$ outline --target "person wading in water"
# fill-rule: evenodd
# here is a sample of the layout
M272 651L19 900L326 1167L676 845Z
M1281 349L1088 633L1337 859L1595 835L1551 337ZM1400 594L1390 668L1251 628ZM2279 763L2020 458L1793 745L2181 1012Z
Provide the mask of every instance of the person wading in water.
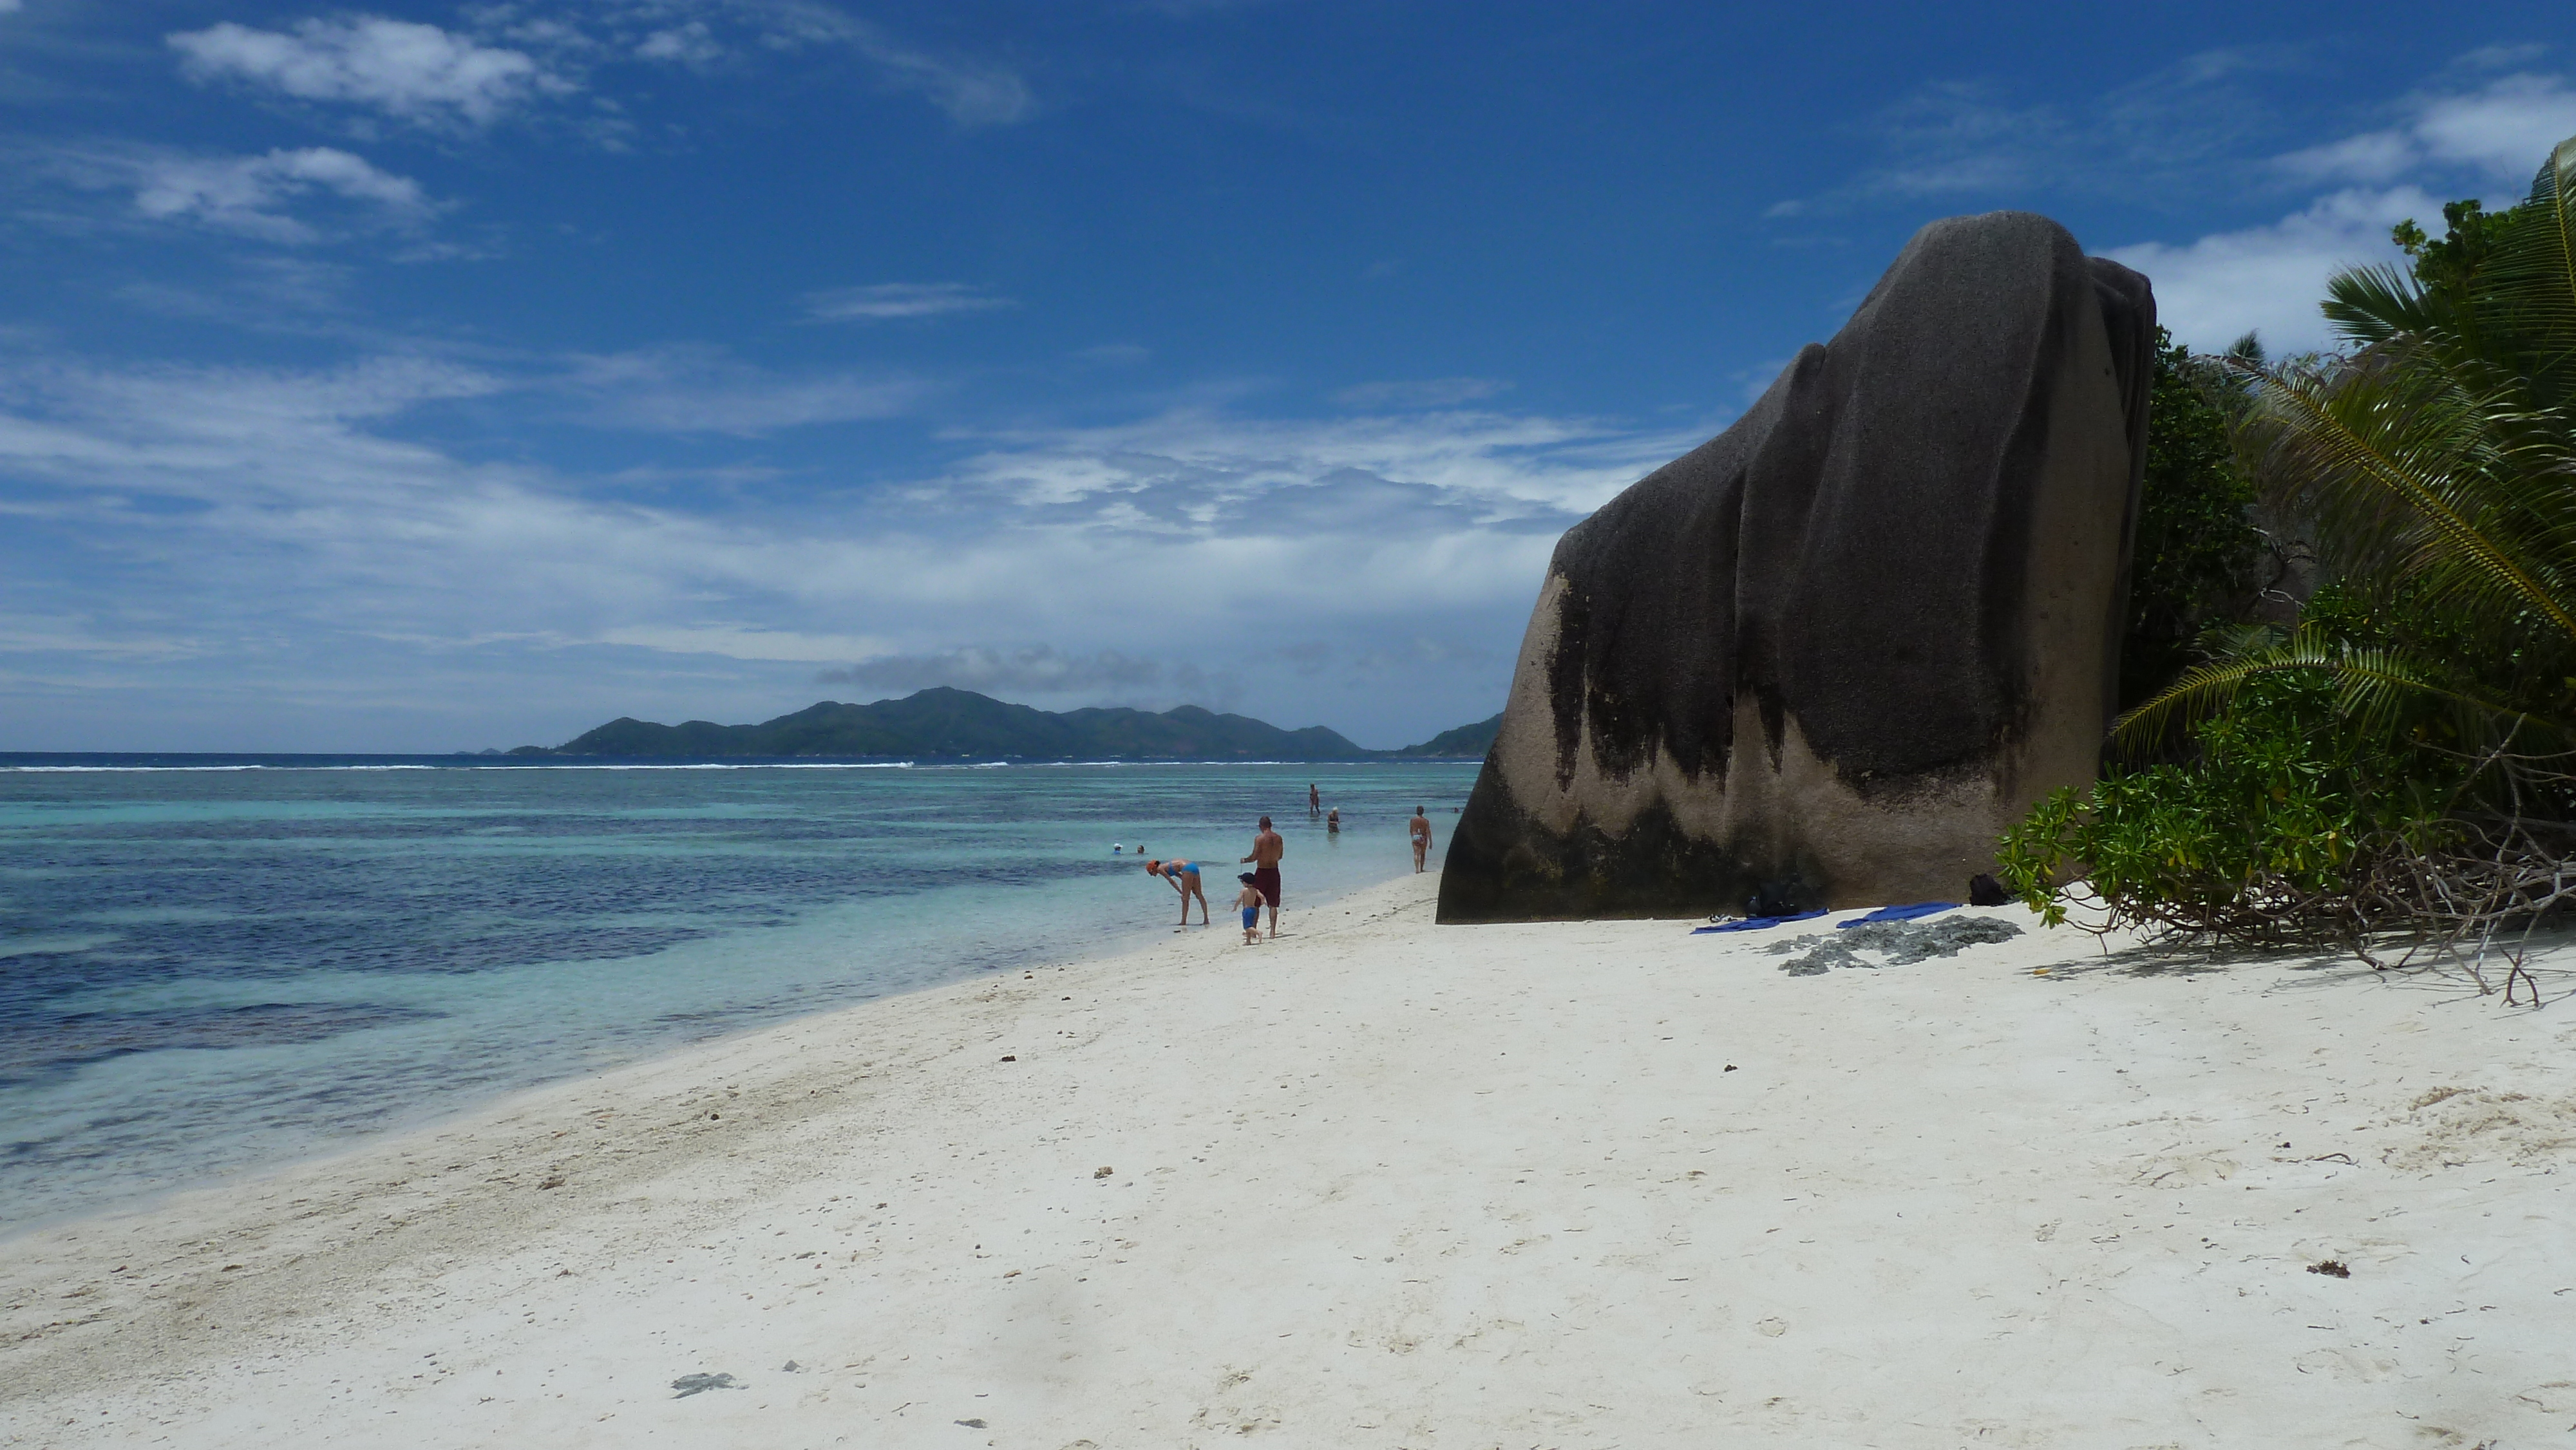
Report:
M1269 937L1277 937L1278 917L1281 901L1281 882L1279 864L1284 854L1284 839L1273 829L1271 817L1261 816L1252 854L1240 859L1254 866L1252 885L1260 890L1269 908Z

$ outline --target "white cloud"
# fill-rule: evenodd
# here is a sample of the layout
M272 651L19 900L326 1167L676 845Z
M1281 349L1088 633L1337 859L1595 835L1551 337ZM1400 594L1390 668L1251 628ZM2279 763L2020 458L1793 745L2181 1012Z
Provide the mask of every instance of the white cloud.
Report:
M2111 248L2106 254L2150 276L2162 318L2179 339L2201 349L2217 349L2248 330L2258 331L2274 354L2327 347L2334 341L2318 308L2328 277L2345 266L2403 261L2388 235L2393 224L2411 218L2438 232L2443 199L2484 187L2490 200L2517 200L2533 171L2556 143L2576 133L2576 94L2562 77L2521 71L2491 79L2471 89L2426 89L2399 102L2400 124L2275 157L2274 174L2337 189L2268 225L2209 235L2183 245L2154 242ZM2475 53L2451 70L2528 62L2528 50Z
M1604 423L1486 413L1447 413L1307 421L1248 420L1205 410L1183 410L1125 425L1011 437L960 464L946 485L981 502L1001 502L1055 520L1112 530L1169 536L1245 536L1289 533L1405 535L1463 529L1562 530L1650 469L1703 440L1709 430L1645 433Z
M2524 74L2505 77L2475 93L2443 98L2426 104L2414 127L2417 139L2433 159L2473 165L2502 181L2526 184L2552 146L2576 134L2576 96L2559 77Z
M2276 158L2275 166L2303 180L2329 182L2346 179L2380 184L2421 165L2421 153L2409 137L2395 131L2380 131L2353 136L2340 141L2298 151Z
M1480 414L1305 422L1176 413L1119 428L1016 433L912 489L636 486L524 464L474 462L421 440L420 413L453 398L542 410L559 382L410 356L326 371L92 365L0 358L0 612L84 621L46 638L49 679L85 670L65 700L151 686L157 699L204 698L207 721L288 720L305 744L396 744L384 721L492 718L501 743L562 738L616 714L756 719L805 702L816 665L885 662L885 670L1175 698L1219 699L1247 641L1271 649L1278 619L1299 620L1299 639L1332 645L1333 673L1243 668L1244 708L1291 725L1316 720L1318 688L1339 691L1323 722L1392 745L1486 712L1557 530L1690 442L1598 423ZM0 639L0 699L30 739L25 692ZM645 390L705 375L702 362L641 366ZM1386 642L1412 641L1403 691L1385 689ZM1156 681L1125 684L1139 639L1154 641ZM586 365L576 388L612 395L619 369Z
M2439 216L2439 203L2419 187L2407 186L2388 189L2346 189L2270 225L2206 236L2185 245L2147 243L2109 249L2104 254L2147 275L2154 286L2159 318L2184 343L2207 352L2221 349L2248 330L2258 331L2273 355L2325 347L2331 341L2318 307L2327 277L2342 267L2400 259L2388 233L2395 223L2408 217Z
M523 51L486 46L436 26L372 16L301 20L290 33L255 29L231 22L165 37L183 56L183 70L194 79L235 81L268 88L299 99L364 105L411 123L435 127L486 127L510 110L541 95L566 93L571 83L547 71Z
M280 31L227 22L165 37L193 80L235 82L303 100L365 107L426 128L451 131L484 128L543 99L568 96L587 87L601 69L621 59L710 69L729 58L821 47L841 49L864 61L885 88L920 95L963 127L999 125L1023 120L1036 109L1029 87L1015 69L974 59L933 53L817 0L595 0L578 15L536 16L513 4L470 7L471 31L369 15L308 19ZM574 118L574 129L612 147L623 145L632 127L611 114Z
M805 300L808 316L823 321L870 321L925 317L954 313L1000 309L1015 305L1011 299L995 296L969 284L944 282L940 283L887 283L829 289L808 294Z
M2311 180L2382 182L2421 171L2464 169L2484 180L2509 183L2519 191L2555 144L2576 134L2576 93L2558 76L2520 73L2500 77L2473 91L2419 94L2402 105L2407 118L2397 127L2359 134L2333 143L2289 153L2275 164L2293 176Z
M144 215L157 219L189 218L224 229L280 241L312 241L319 235L310 227L277 210L288 199L317 189L371 205L391 221L410 222L425 218L433 208L416 181L379 170L360 157L334 148L273 149L264 156L208 159L167 157L142 162L136 182L135 205Z
M348 151L324 147L278 149L252 156L203 156L158 149L96 145L64 147L32 156L33 166L84 189L129 192L137 215L155 222L185 222L288 245L311 244L332 236L332 222L374 227L416 228L440 210L415 180L382 170ZM343 204L329 218L315 219L294 213L316 199Z
M691 21L684 24L651 32L633 48L638 58L704 65L722 57L724 50L714 39L710 28L702 21Z

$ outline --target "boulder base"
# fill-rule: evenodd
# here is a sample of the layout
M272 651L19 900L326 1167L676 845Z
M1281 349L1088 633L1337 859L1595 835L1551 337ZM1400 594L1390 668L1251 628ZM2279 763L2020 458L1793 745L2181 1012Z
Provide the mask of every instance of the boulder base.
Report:
M1831 343L1806 347L1748 414L1718 437L1638 482L1562 538L1527 630L1501 727L1447 852L1438 916L1448 922L1666 915L1964 898L1971 876L1992 870L1997 837L2051 789L2091 782L2115 698L2130 539L2144 459L2155 306L2144 277L2083 252L2064 228L2035 214L2001 213L1935 222L1918 234Z

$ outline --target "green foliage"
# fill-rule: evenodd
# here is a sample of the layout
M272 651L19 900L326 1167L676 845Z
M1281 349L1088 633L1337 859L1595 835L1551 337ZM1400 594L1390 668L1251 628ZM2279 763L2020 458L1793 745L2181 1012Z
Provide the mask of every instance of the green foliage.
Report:
M2498 243L2523 216L2527 208L2520 204L2501 213L2487 213L2480 200L2468 199L2444 204L2445 237L2431 239L2411 217L2392 228L2392 239L2410 258L2413 277L2427 292L2446 294L2455 301L2468 299L2474 292L2477 276Z
M2122 650L2121 707L2135 706L2172 682L2189 661L2194 638L2247 589L2261 539L2246 517L2256 493L2236 460L2227 410L2243 405L2235 374L2192 355L2159 326L2143 487L2132 556L2128 627Z
M2441 843L2450 793L2463 771L2454 758L2395 737L2342 730L2332 681L2312 673L2269 676L2240 692L2228 711L2195 727L2195 759L2104 775L2086 795L2062 787L2003 838L1999 877L2054 926L2067 918L2059 883L2080 874L2120 926L2158 925L2245 946L2274 946L2351 929L2353 901L2375 855L2396 846L2423 851Z
M2105 775L2086 795L2060 791L2004 838L2001 875L2034 906L2063 921L2059 884L2081 874L2118 925L2159 925L2245 944L2360 943L2389 928L2474 935L2552 908L2571 863L2568 826L2576 821L2576 138L2555 147L2523 204L2496 215L2471 202L2445 207L2446 236L2434 241L2410 222L2396 230L2411 266L2350 269L2331 278L2323 310L2348 350L2267 369L2238 416L2222 395L2212 405L2239 422L2236 457L2251 460L2267 508L2312 524L2327 586L2306 606L2298 628L2208 631L2211 655L2123 718L2118 736L2133 747L2185 735L2188 759ZM2197 431L2177 430L2178 453L2207 457Z
M2173 715L2206 715L2252 678L2279 671L2318 671L2337 679L2346 728L2386 729L2394 712L2438 703L2468 750L2489 753L2498 764L2576 750L2576 383L2576 139L2556 148L2524 204L2494 216L2464 204L2448 208L2453 231L2441 241L2416 241L2415 269L2355 268L2333 277L2323 309L2352 352L2273 368L2263 379L2245 430L2277 512L2314 520L2325 569L2346 591L2342 625L2319 616L2289 639L2241 638L2228 654L2190 672L2124 719L2122 733L2153 739Z

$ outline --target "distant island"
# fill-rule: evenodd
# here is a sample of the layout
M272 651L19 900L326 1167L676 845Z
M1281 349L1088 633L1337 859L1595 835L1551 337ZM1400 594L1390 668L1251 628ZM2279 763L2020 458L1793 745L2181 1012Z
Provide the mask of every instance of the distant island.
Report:
M826 701L755 725L722 725L700 720L671 725L620 717L556 747L521 746L511 756L680 757L884 757L980 760L1227 760L1350 761L1408 758L1480 758L1487 752L1502 716L1442 732L1428 741L1396 751L1368 751L1327 727L1287 730L1244 716L1185 705L1159 714L1122 707L1050 712L955 688L939 687L865 705Z

